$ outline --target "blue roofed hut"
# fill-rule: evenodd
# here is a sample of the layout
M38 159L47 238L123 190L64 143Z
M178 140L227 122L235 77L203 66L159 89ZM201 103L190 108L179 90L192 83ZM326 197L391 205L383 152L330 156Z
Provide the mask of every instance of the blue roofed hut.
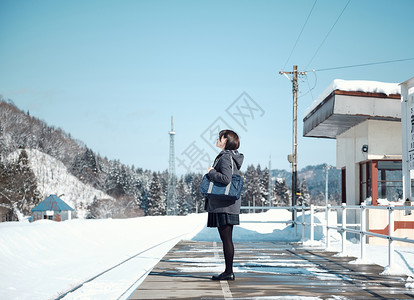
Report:
M56 221L60 221L71 220L71 213L75 210L66 203L56 195L50 195L39 203L36 207L32 209L33 215L32 217L34 221L42 219L47 219Z

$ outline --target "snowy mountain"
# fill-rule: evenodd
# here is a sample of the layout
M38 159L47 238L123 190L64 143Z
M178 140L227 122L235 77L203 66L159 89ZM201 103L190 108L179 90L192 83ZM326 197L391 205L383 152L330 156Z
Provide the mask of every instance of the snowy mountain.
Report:
M94 188L87 184L83 183L69 172L62 162L36 149L27 149L26 151L28 155L29 165L36 177L38 191L41 193L41 200L52 194L61 195L60 197L68 204L75 209L75 213L78 218L85 218L87 213L86 208L96 199L108 199L115 202L114 198L101 191ZM17 150L8 156L8 160L17 160L22 150Z

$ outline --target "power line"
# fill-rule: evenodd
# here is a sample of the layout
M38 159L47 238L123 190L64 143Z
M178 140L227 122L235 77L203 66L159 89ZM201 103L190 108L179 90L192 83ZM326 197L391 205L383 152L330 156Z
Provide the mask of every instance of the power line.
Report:
M332 70L349 68L366 66L382 64L398 62L413 60L414 60L414 56L413 58L409 58L393 60L386 61L380 62L376 62L360 64L344 66L334 67L320 69L312 70L313 73L314 72L325 71ZM307 72L311 72L312 71L307 71Z
M301 98L309 94L310 93L313 100L314 98L312 91L316 87L317 83L317 79L316 72L313 72L313 73L315 77L315 81L313 87L310 87L307 71L305 75L305 76L308 87L308 91L303 94L302 94L297 98Z
M317 2L319 0L315 0L315 1L310 11L304 24L303 25L301 30L291 51L289 56L284 65L282 69L286 69L285 68L293 53L301 36L308 21Z
M347 4L345 6L336 20L328 32L318 48L307 65L305 69L309 68L308 67L312 62L315 57L328 37L339 20L342 15L349 4L351 0L348 0Z

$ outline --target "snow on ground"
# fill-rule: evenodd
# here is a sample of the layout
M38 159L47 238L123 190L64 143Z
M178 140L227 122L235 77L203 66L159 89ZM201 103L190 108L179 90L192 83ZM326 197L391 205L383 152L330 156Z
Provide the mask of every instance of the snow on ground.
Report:
M353 92L380 93L388 95L395 94L400 94L401 90L398 83L387 83L375 81L357 80L349 80L335 79L330 85L329 87L325 89L323 93L305 110L304 116L306 116L324 100L328 96L334 91L337 90Z
M167 216L124 219L84 220L76 219L59 223L47 220L43 220L30 223L18 222L0 223L0 299L53 299L86 280L128 259L128 262L103 275L97 280L84 284L83 288L68 294L64 299L125 299L143 280L157 262L181 239L192 239L198 241L219 241L217 229L205 227L207 214L194 214L187 216ZM302 238L301 226L293 228L285 223L269 223L269 221L282 221L291 219L291 213L286 210L271 210L264 213L241 215L242 224L235 227L234 241L278 241L283 242L298 241ZM414 277L414 247L395 247L395 262L403 273ZM385 267L387 266L387 247L367 245L367 253L371 261ZM358 257L360 245L347 242L348 255ZM332 243L331 250L340 251L340 235L336 233L331 236ZM203 261L204 266L211 263L211 270L221 272L223 261ZM323 231L320 227L315 230L315 238L319 247L323 247ZM327 274L315 273L323 280L332 280ZM406 287L414 287L414 281L409 276ZM304 272L315 272L311 266L304 266ZM317 214L317 223L324 217L324 212ZM243 271L246 266L238 266L239 271ZM305 236L309 238L309 231L305 229ZM304 245L315 246L308 241ZM356 260L354 263L367 263ZM309 222L309 217L305 217L305 221ZM276 264L279 262L267 262Z

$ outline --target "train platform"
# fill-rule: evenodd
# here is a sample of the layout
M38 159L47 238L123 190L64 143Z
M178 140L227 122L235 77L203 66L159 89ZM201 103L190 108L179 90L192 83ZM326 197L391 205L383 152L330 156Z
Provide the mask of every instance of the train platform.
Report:
M181 241L172 249L163 258L153 269L141 285L128 298L132 300L139 299L414 299L414 291L405 287L407 276L380 275L384 268L377 265L366 265L349 263L356 258L338 256L336 252L328 252L316 247L307 247L292 243L265 242L235 243L235 258L234 263L235 281L212 281L211 276L222 272L224 268L224 261L220 242L210 242Z

